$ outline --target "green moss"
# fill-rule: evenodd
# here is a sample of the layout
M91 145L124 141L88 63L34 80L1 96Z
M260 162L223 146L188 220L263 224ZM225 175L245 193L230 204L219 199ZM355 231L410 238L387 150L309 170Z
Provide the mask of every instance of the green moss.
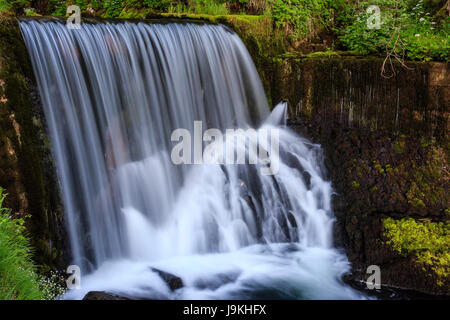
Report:
M395 142L393 147L395 152L399 154L402 154L404 152L405 146L405 142L404 140L400 140L396 142Z
M420 142L421 142L421 146L424 148L430 146L431 146L436 142L432 139L427 139L423 137L421 137Z
M378 163L376 163L374 167L374 168L378 173L383 174L384 172L384 170L382 166Z
M416 198L412 198L414 199L408 200L408 203L412 205L412 206L417 208L421 207L419 208L424 208L426 207L424 203L421 199Z
M386 173L385 172L382 165L376 160L373 161L375 172L376 171L380 174Z
M311 53L307 55L306 56L306 57L311 58L326 58L335 57L339 57L341 56L339 52L329 50L327 51L320 51Z
M416 261L425 267L429 267L438 277L437 284L442 286L448 279L450 272L450 223L446 222L433 223L428 221L420 222L410 218L406 219L396 220L390 218L383 220L384 234L387 239L386 244L391 245L394 250L400 254L405 256L409 255L413 255Z
M258 27L261 23L267 17L255 15L239 15L225 14L215 15L199 13L173 12L169 13L159 12L149 12L147 18L164 18L187 19L203 21L207 21L211 23L219 23L234 24L243 23L254 27Z
M29 8L30 9L25 9L25 15L28 16L41 16L40 14L36 13L33 9Z
M434 206L438 205L442 206L448 203L450 195L448 193L448 183L447 156L446 151L439 147L433 147L428 148L427 160L421 165L417 165L414 160L411 165L412 175L409 188L406 195L410 203L414 206L425 207L425 203Z
M147 14L147 10L145 9L139 9L129 8L131 9L126 8L122 10L119 16L119 18L126 19L145 19L145 18Z

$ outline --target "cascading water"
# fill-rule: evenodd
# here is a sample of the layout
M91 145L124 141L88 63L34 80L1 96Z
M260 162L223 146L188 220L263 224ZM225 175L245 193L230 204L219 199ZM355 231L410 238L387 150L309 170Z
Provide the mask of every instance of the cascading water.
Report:
M339 278L350 270L346 256L332 247L333 214L330 206L331 186L324 178L320 147L296 135L283 125L285 110L280 104L271 115L259 77L249 54L237 35L222 25L119 23L82 24L81 29L68 29L62 22L23 20L20 24L33 65L49 129L63 196L74 261L83 270L82 289L68 291L65 298L81 298L89 290L104 290L134 297L211 299L234 298L304 298L309 299L358 298L362 296L343 284ZM194 121L202 121L203 129L258 128L277 128L279 133L279 169L276 175L261 175L261 165L204 164L176 165L171 161L171 135L174 129L184 128L194 133ZM172 292L150 266L181 276L185 285L182 289Z

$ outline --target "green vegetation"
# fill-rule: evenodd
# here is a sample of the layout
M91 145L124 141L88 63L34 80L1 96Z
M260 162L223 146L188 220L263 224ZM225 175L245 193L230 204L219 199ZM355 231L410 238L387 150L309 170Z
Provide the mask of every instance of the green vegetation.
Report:
M27 8L26 10L25 8L25 12L26 16L39 16L39 14L35 12L35 10L31 8Z
M408 219L395 220L391 218L388 218L383 221L384 227L384 233L387 238L386 243L391 245L394 250L405 256L412 254L417 262L423 265L424 269L428 266L438 277L438 285L442 286L450 274L450 223L446 222L433 223L428 221L420 222L410 218Z
M25 8L30 6L31 4L31 0L0 0L0 11L4 10L8 11L12 11L18 13L19 13Z
M61 283L63 278L54 272L48 277L41 276L36 271L36 267L31 260L32 252L30 241L25 230L25 218L19 217L13 217L11 210L3 207L3 203L6 197L4 191L0 186L0 300L28 300L53 299L65 292Z
M211 0L194 0L188 2L188 5L183 4L178 2L176 3L170 3L168 6L168 12L177 13L193 13L197 14L220 15L225 15L229 14L229 12L224 2L225 1Z
M428 4L433 2L443 6L446 1L384 0L360 1L352 14L355 18L338 31L341 41L348 49L356 51L361 54L382 54L391 53L392 57L405 58L413 60L450 60L450 44L448 35L450 34L450 17L442 18L440 12L436 12L436 7ZM377 5L381 11L380 27L369 29L367 25L368 21L375 22L375 11L368 11L369 5Z
M8 0L7 2L14 8L20 8L30 6L31 2L31 0Z
M374 54L386 56L392 60L428 60L450 61L450 44L448 34L450 34L450 20L446 7L447 0L380 0L366 1L344 0L171 0L50 0L45 8L35 8L26 12L30 15L45 14L65 17L67 5L75 4L80 7L82 14L107 18L124 18L143 19L156 14L182 14L198 16L224 16L257 15L271 21L273 36L281 32L288 43L303 44L311 41L319 43L325 38L333 38L332 43L328 43L329 49L335 50L335 46L362 55ZM30 0L0 0L0 10L11 10L22 15L26 8L32 7L38 2ZM380 7L380 28L368 28L368 23L377 22L374 11L367 11L372 4ZM284 53L277 51L277 56Z
M10 210L2 207L4 200L6 196L0 187L0 299L43 299L43 294L39 288L38 281L38 277L31 259L31 251L28 238L25 236L24 219L20 218L13 218Z
M6 1L7 0L0 0L0 11L7 10L9 10L10 6L9 5Z
M323 29L329 30L333 27L337 13L342 14L345 10L346 4L344 0L271 0L272 5L271 10L274 23L278 27L282 28L288 32L293 34L294 38L301 38L315 36Z
M50 0L48 8L48 12L53 15L58 16L66 16L66 7L70 4L75 4L79 6L82 13L86 13L88 9L105 18L121 18L130 16L134 17L145 16L150 13L186 13L197 14L220 15L230 14L224 2L225 1L213 0L192 0L190 1L150 0L76 0Z

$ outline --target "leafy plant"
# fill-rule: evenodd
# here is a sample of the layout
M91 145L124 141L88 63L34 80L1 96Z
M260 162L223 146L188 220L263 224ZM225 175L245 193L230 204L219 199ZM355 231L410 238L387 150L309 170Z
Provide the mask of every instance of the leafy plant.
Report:
M48 10L52 15L57 16L65 16L67 8L65 0L50 0L48 4Z
M364 1L360 2L353 21L349 21L347 26L340 31L340 38L342 42L348 49L353 50L361 54L383 54L390 53L398 57L403 57L415 60L440 60L449 61L450 57L450 46L448 34L449 30L450 18L444 19L440 23L433 21L431 12L427 12L423 0L418 1L406 0L377 0L373 1ZM366 12L369 5L378 5L381 11L381 23L380 28L368 29L367 22L371 15Z
M107 0L103 2L103 7L106 11L104 15L104 17L111 18L118 17L123 9L124 5L123 0Z
M334 16L337 10L342 9L346 2L342 0L271 0L272 8L271 14L275 24L277 27L282 28L291 33L296 37L299 38L307 36L314 36L321 28L330 29L335 19Z

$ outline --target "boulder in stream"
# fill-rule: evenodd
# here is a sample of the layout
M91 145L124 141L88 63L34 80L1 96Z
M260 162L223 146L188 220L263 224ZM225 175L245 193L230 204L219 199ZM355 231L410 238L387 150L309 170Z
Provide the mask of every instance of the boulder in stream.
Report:
M181 278L170 273L152 267L151 270L159 275L163 281L167 284L171 291L174 291L183 287L184 286L183 282Z
M120 296L114 294L101 291L90 291L84 296L83 300L132 300L128 298Z

